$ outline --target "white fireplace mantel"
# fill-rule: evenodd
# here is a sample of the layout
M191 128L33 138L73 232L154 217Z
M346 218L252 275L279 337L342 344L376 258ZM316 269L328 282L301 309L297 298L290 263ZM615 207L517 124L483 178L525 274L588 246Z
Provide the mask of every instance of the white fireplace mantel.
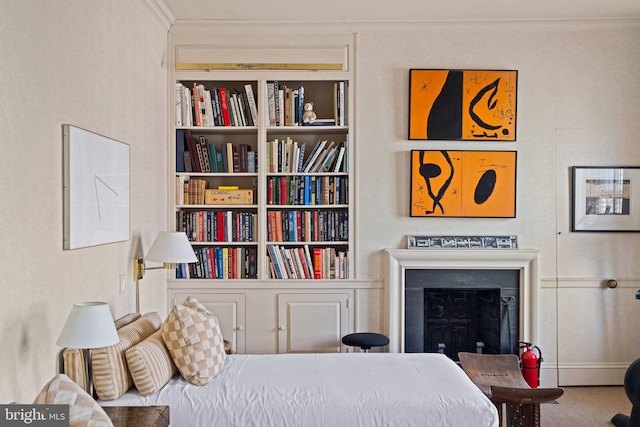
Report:
M539 342L539 311L540 291L539 268L539 251L526 249L447 249L443 250L429 249L386 249L387 260L386 271L386 283L387 295L386 299L387 327L386 332L390 340L389 352L404 352L405 286L405 270L418 269L457 269L520 270L520 275L519 340L535 343Z

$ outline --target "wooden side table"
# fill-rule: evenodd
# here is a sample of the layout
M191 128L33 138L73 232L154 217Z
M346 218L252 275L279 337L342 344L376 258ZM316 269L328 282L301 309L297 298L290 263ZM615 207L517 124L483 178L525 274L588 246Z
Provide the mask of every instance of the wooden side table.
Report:
M170 419L170 406L105 406L103 408L113 423L114 427L168 427Z

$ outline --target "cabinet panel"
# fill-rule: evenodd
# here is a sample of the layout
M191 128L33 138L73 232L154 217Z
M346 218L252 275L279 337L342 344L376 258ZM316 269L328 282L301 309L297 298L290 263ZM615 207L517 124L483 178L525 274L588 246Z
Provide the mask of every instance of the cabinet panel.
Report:
M333 293L331 294L278 294L278 353L339 352L344 351L341 341L342 336L349 332L349 293Z
M178 292L174 294L174 300L179 303L183 301L189 296L195 298L208 310L217 316L224 339L231 341L233 351L237 353L245 353L245 294L215 293L184 293Z

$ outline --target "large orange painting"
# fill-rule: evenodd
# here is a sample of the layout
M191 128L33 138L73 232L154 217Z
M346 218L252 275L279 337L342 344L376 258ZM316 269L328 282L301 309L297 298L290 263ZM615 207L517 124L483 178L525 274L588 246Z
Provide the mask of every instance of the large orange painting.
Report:
M411 150L411 199L410 216L415 217L498 217L511 218L515 217L516 196L516 151L463 151Z
M516 114L517 70L460 70L410 69L409 139L436 140L499 141L516 141Z

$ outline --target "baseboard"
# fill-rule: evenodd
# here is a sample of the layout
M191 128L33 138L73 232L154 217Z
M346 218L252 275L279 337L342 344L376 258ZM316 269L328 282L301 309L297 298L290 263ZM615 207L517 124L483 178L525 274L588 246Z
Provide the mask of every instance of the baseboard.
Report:
M628 365L624 364L558 364L558 382L559 386L595 386L618 385L623 385L625 375Z

